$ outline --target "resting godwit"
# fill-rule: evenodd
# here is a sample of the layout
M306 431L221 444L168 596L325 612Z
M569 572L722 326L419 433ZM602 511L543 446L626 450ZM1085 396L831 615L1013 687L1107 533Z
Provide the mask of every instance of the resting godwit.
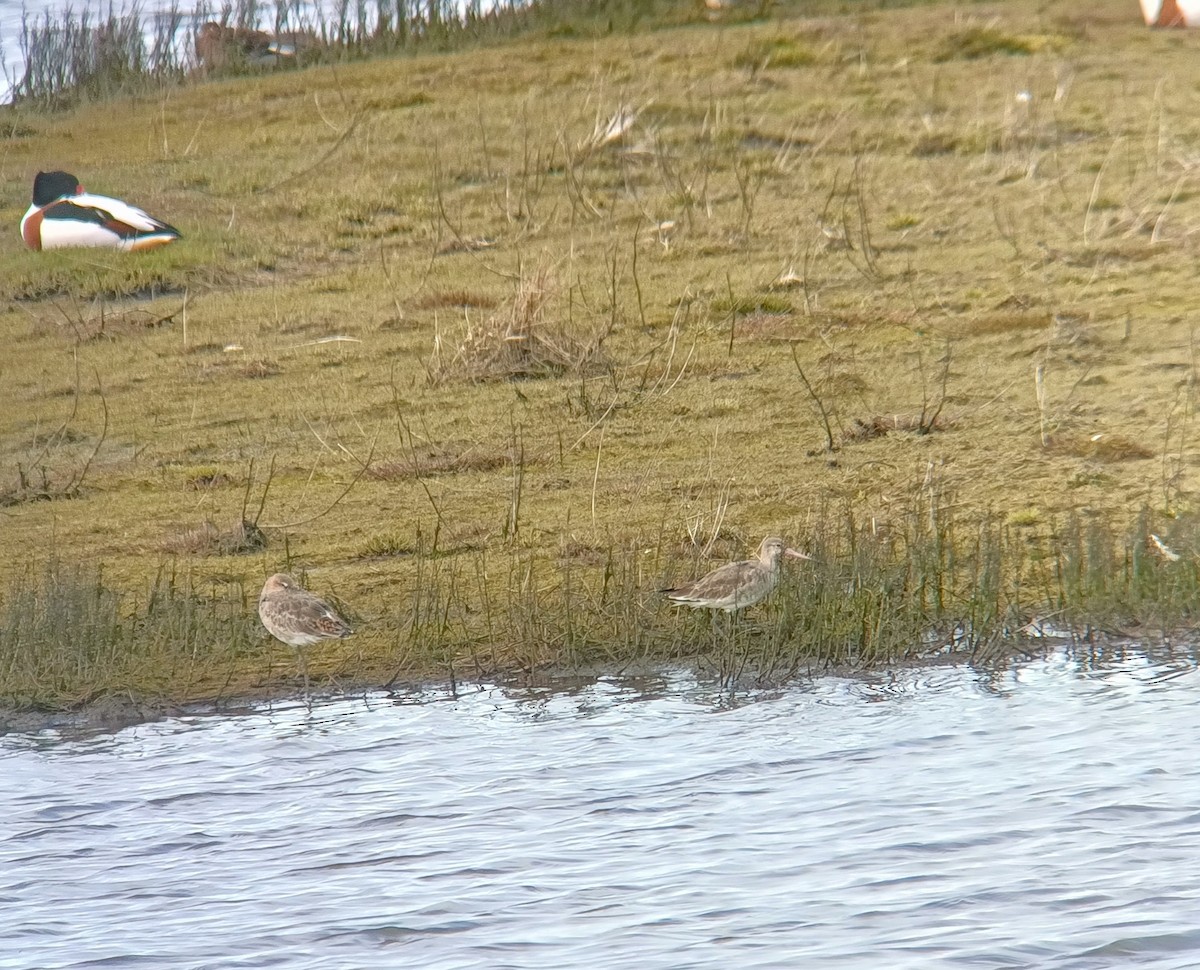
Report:
M808 555L788 547L784 539L776 536L767 536L758 547L756 559L727 563L688 585L661 590L671 601L679 605L732 612L751 606L769 594L778 583L782 557L812 559Z
M267 579L260 595L258 609L261 622L272 636L296 649L302 667L305 695L308 696L309 684L304 648L324 640L348 637L353 632L349 625L323 600L301 588L294 578L287 574L279 573Z
M30 249L37 250L71 247L97 247L136 251L159 247L180 238L180 231L142 210L118 199L86 193L75 176L63 171L38 172L34 180L32 203L21 221L22 238Z

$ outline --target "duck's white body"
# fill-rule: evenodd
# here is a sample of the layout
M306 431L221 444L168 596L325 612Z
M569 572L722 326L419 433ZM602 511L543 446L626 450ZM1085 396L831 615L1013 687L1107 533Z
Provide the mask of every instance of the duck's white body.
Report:
M1153 27L1193 27L1200 26L1200 0L1139 0L1146 24Z
M144 211L121 200L85 192L74 177L66 173L39 173L35 180L33 202L21 220L21 235L29 249L40 250L73 247L110 248L126 251L139 251L165 245L181 237L179 231Z

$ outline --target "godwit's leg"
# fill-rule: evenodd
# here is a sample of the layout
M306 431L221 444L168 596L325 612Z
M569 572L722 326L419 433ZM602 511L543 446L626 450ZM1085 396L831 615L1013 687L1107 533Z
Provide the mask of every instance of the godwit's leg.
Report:
M736 644L735 639L735 656L737 656L736 665L731 681L730 687L732 692L734 686L739 680L748 662L751 646L751 639L748 631L741 631L742 639L742 649L740 655L737 655ZM739 623L738 618L743 611L739 610L735 612L735 623Z
M306 654L302 647L297 647L297 653L302 672L304 688L304 695L307 702L310 698L309 687L309 678L307 672Z
M740 630L740 621L741 609L736 609L731 612L730 619L729 650L730 660L727 685L732 695L739 666L738 655L739 643L738 638Z

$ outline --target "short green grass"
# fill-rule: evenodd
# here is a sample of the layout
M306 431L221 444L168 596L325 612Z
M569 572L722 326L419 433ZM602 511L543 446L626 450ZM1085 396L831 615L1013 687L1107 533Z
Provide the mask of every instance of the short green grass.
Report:
M532 36L465 52L370 60L179 87L56 113L4 110L0 219L12 229L0 242L0 503L7 554L0 570L5 605L51 560L98 571L127 614L165 568L202 589L234 584L252 620L254 589L285 566L356 611L360 633L312 657L313 674L425 677L689 656L708 621L663 608L653 589L747 552L769 531L830 552L826 570L852 569L851 536L895 534L935 493L954 506L957 524L932 530L961 544L998 521L1020 538L990 544L1013 615L1078 605L1023 568L1024 554L1062 558L1060 525L1076 517L1110 538L1110 564L1133 563L1150 531L1190 536L1197 489L1192 268L1200 201L1189 189L1189 147L1200 133L1191 90L1159 83L1188 71L1188 52L1166 33L1146 31L1124 0L1093 7L1015 1L969 25L947 4L808 16L783 4L764 22L693 20L672 28ZM15 231L36 170L71 169L94 191L125 197L183 229L182 242L151 254L25 252ZM1138 559L1107 592L1143 621L1154 610L1147 577L1164 570L1175 622L1188 618L1184 560ZM895 654L896 639L880 640L882 589L849 597L858 634L826 638L851 660ZM227 682L262 690L261 656L236 653L220 674L189 679L188 696L214 696ZM0 695L30 702L87 696L95 669L35 694L10 667ZM770 612L797 603L787 629L805 631L813 572L797 571ZM263 530L265 548L201 540L232 534L244 519ZM133 677L122 689L171 693L172 684ZM947 615L917 612L904 638ZM804 657L808 634L790 636L788 657ZM844 584L814 584L835 608ZM1053 38L1017 50L995 38Z

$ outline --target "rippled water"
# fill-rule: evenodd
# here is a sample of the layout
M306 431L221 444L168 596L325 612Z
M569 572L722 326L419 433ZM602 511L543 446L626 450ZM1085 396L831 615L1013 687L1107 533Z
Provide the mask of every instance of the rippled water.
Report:
M1200 967L1200 676L1191 660L1150 659L1134 652L1096 667L1057 657L992 676L965 668L929 669L858 681L832 679L734 705L680 674L657 682L601 682L572 692L480 690L457 697L364 698L230 716L182 718L74 740L49 733L0 739L0 968L122 967L455 968L1075 968Z

